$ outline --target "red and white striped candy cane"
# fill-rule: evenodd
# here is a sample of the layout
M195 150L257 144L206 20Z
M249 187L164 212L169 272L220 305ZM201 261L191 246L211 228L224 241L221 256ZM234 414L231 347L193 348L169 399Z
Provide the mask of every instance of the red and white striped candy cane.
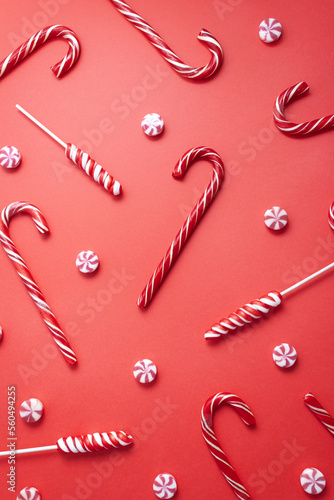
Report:
M54 25L45 28L33 35L30 39L25 42L0 63L0 78L18 64L36 49L48 41L55 38L64 38L69 44L68 52L62 61L55 64L51 69L58 78L71 69L78 59L80 52L80 45L76 34L70 29L61 25Z
M205 334L205 339L211 339L220 338L230 333L232 333L238 328L250 323L255 319L259 319L278 307L282 301L282 297L279 291L272 291L260 298L261 299L254 300L240 308L233 313L226 317L222 318L219 322L214 324Z
M159 52L166 61L171 65L174 70L182 76L194 80L199 80L208 78L214 74L222 65L223 57L223 50L216 38L208 31L203 28L197 37L208 49L211 53L211 58L208 64L202 67L194 68L185 64L181 60L171 49L151 26L128 5L125 2L117 0L110 0L111 2L125 18L133 24L138 30L142 31L145 36Z
M3 209L1 216L0 237L0 241L9 258L11 259L22 281L26 287L29 294L38 308L41 315L58 347L68 363L72 364L76 363L77 359L48 304L47 304L41 291L35 282L26 264L17 250L9 235L9 223L13 216L19 213L26 213L31 217L39 232L43 234L49 232L47 223L43 215L37 207L25 202L15 202Z
M245 488L242 484L236 472L230 463L220 446L213 430L213 413L220 405L228 405L233 407L246 425L255 425L255 419L253 414L248 406L241 398L233 394L225 392L220 392L209 398L203 406L201 414L201 424L203 436L220 470L238 498L242 500L250 500L250 496Z
M334 126L334 114L322 118L299 124L296 124L286 119L284 113L286 105L297 97L302 95L308 91L310 86L305 82L301 82L288 88L277 97L274 107L273 114L275 123L278 129L289 134L296 135L305 135L311 133L316 132L330 128Z
M224 168L223 163L218 153L211 149L206 147L197 147L190 150L182 156L172 172L173 178L179 178L183 176L190 165L197 160L206 160L211 162L213 167L213 175L210 182L197 204L192 211L178 233L141 294L138 300L139 307L145 307L151 300L156 291L167 274L196 226L220 188L224 177Z
M326 428L334 437L334 418L328 413L314 396L313 394L309 392L304 397L304 401L306 405L318 419Z

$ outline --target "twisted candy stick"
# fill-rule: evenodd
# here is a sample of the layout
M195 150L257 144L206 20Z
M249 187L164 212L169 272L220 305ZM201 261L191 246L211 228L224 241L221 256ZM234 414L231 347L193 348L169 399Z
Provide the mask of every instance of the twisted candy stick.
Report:
M198 147L190 150L181 157L174 169L172 174L175 179L183 176L190 165L194 162L201 159L207 160L211 162L213 167L213 175L211 180L197 204L192 211L178 233L141 294L138 300L139 307L145 307L151 300L156 291L180 253L192 232L205 212L220 188L224 177L224 168L223 163L219 155L212 149L205 147Z
M330 226L334 231L334 201L329 208L328 217L328 221Z
M12 217L19 213L26 213L31 217L39 232L43 234L49 232L49 229L46 221L39 209L35 206L25 202L15 202L3 209L1 216L2 220L0 232L0 241L9 258L11 259L22 281L26 287L29 294L38 308L43 319L50 331L52 336L64 357L69 364L75 364L77 359L48 304L47 304L41 291L35 282L27 266L17 250L12 240L10 239L8 226Z
M313 132L317 132L334 126L334 114L322 118L299 124L296 124L287 120L284 115L285 107L289 102L297 97L302 95L308 91L310 86L305 82L301 82L293 86L289 87L277 97L274 107L273 114L275 123L278 129L284 132L294 135L305 135Z
M0 452L0 456L5 456L11 453L19 454L32 453L42 451L46 451L57 450L66 454L76 454L113 449L127 446L133 443L132 436L128 435L122 431L110 431L112 432L95 433L93 434L81 435L73 437L72 436L58 439L57 444L48 446L16 450L13 452Z
M306 405L318 419L327 429L334 437L334 418L328 413L310 391L309 393L304 396L304 401Z
M51 69L58 78L71 69L71 68L77 61L80 54L80 45L76 34L70 29L64 26L58 25L54 25L43 29L34 35L20 46L5 59L0 62L0 78L4 75L36 49L49 40L60 37L68 41L69 45L68 53L63 60L55 64Z
M219 43L211 33L204 29L199 33L198 38L208 49L211 53L211 59L204 67L194 68L185 64L181 60L171 49L151 26L128 5L125 2L117 0L110 0L113 5L117 8L120 13L138 29L143 32L145 36L160 53L165 60L171 65L174 70L182 76L194 80L199 80L208 78L214 74L219 69L222 64L223 58L223 50Z
M201 424L203 436L212 454L225 478L237 497L242 500L250 500L250 496L245 488L242 484L236 472L230 463L220 446L213 430L213 414L216 408L224 404L232 406L237 412L246 425L255 425L255 420L254 415L244 401L237 396L230 393L220 392L209 398L203 406L201 414Z

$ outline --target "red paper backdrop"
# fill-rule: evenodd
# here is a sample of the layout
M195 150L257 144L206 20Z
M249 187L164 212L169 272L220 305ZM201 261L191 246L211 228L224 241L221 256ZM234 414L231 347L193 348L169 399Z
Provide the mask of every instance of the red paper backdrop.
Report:
M333 199L334 145L332 131L301 139L284 136L273 125L272 108L276 96L287 87L305 79L311 87L309 95L288 106L287 115L298 122L333 113L333 2L246 0L182 1L133 0L131 6L145 17L187 64L205 65L209 55L196 38L202 26L214 33L224 49L224 66L212 80L197 84L177 76L145 38L120 15L108 0L85 2L78 0L0 1L1 58L43 26L62 23L76 31L83 48L79 63L60 81L47 69L62 57L68 48L64 41L48 43L1 80L1 143L18 146L23 156L21 168L12 172L0 169L1 208L20 199L39 206L50 225L51 235L42 238L27 217L17 216L11 223L10 232L78 355L79 363L74 369L65 364L7 256L0 250L1 288L0 321L6 335L1 346L0 416L1 450L7 445L7 386L16 386L18 404L31 396L43 400L46 415L38 425L27 425L17 416L17 447L52 445L61 436L118 429L134 434L134 447L119 452L67 458L55 452L18 457L16 467L17 491L29 484L38 487L44 499L153 499L152 482L159 472L170 472L177 478L179 500L235 498L201 438L200 409L208 397L219 391L235 392L247 402L256 416L256 428L248 430L233 410L221 409L214 416L215 429L224 450L254 499L304 499L298 476L305 467L318 467L329 482L323 498L334 498L333 438L304 406L303 395L311 390L333 415L333 274L329 274L285 298L283 306L271 317L213 346L202 335L214 321L273 289L282 290L333 260L334 236L327 223L327 210ZM212 174L210 163L195 164L181 182L171 178L172 167L188 148L203 145L216 149L227 168L223 187L149 308L141 311L136 304L137 297ZM122 183L125 195L116 200L65 159L61 148L14 109L19 102L64 140L82 146ZM283 341L295 345L299 356L295 369L282 372L272 361L272 348ZM290 225L281 235L271 232L262 224L264 211L275 204L287 209ZM155 385L141 387L132 376L134 362L147 356L159 366ZM265 45L258 37L258 24L270 15L280 20L285 31L277 45ZM85 249L92 249L100 256L100 270L90 278L80 274L75 267L76 254ZM141 118L150 111L163 115L166 126L163 136L149 140L140 129ZM0 498L16 498L6 488L7 460L2 458Z

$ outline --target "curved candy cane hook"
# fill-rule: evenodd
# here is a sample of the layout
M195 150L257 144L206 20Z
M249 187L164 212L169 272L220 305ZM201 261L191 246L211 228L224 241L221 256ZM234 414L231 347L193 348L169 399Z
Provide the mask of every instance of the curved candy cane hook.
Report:
M273 113L275 123L278 129L286 133L294 135L305 135L311 133L316 132L330 128L334 126L334 114L318 119L298 124L291 122L285 118L284 113L286 105L297 97L302 95L308 91L310 86L305 82L301 82L288 88L278 96L275 102Z
M229 405L233 407L246 425L255 425L255 419L253 414L250 409L242 399L232 393L220 392L209 398L203 406L201 414L201 421L202 433L211 453L216 461L220 470L238 498L242 500L249 500L251 498L246 489L242 484L236 472L230 463L220 446L213 430L213 412L221 405Z
M35 282L27 266L15 246L9 235L9 223L13 216L19 213L26 213L31 217L39 232L43 234L49 232L49 228L43 215L37 207L25 202L14 202L3 209L1 216L0 241L9 258L11 259L22 281L26 287L29 294L38 308L43 319L50 331L52 336L61 352L69 364L73 364L77 361L76 357L50 308L46 302L41 291Z
M183 176L190 165L194 162L201 159L207 160L211 162L213 167L213 175L208 185L200 199L182 226L171 245L138 299L138 306L145 307L151 300L156 291L174 263L189 237L212 201L221 186L224 176L224 168L223 163L218 153L212 149L205 147L197 147L190 150L181 157L174 169L172 174L174 178L179 178Z
M211 53L211 58L208 64L202 67L194 68L185 64L181 60L171 49L151 26L128 5L124 2L119 0L110 0L113 5L117 8L120 13L138 29L143 32L145 36L160 53L165 60L171 65L174 70L182 76L194 80L199 80L208 78L214 74L221 66L223 61L223 50L216 38L208 31L203 28L197 37L207 48Z
M77 61L80 54L80 45L76 34L70 29L64 26L58 25L53 25L43 29L34 35L9 55L7 58L0 62L0 78L18 64L36 49L49 40L55 38L62 38L68 41L69 45L68 53L63 60L55 64L51 69L58 78L71 69L71 68Z

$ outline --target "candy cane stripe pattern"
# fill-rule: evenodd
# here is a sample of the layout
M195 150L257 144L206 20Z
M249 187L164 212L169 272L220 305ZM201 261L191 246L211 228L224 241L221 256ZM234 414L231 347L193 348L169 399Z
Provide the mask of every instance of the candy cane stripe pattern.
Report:
M161 499L170 499L174 497L177 491L177 484L174 476L168 473L160 473L155 479L153 485L153 490L156 496Z
M286 211L279 207L275 206L267 210L264 215L264 220L265 224L268 228L276 231L282 229L287 225L288 221L288 216Z
M64 26L58 25L54 25L43 29L34 35L20 46L5 59L0 62L0 78L3 76L36 49L48 41L55 38L60 38L64 39L68 42L69 46L68 52L64 59L51 67L51 69L57 78L69 71L79 58L80 52L80 45L76 34L70 29Z
M334 437L334 419L323 407L311 392L308 392L304 397L304 401L306 405L311 411L326 428Z
M66 157L70 159L74 163L81 168L86 174L94 179L94 181L103 186L106 190L110 192L117 197L121 192L121 186L119 182L113 179L113 177L100 165L88 155L74 145L69 143L66 148L65 153Z
M245 488L242 484L236 472L230 463L220 446L213 430L213 415L215 410L222 405L228 405L235 409L245 424L250 426L255 424L255 419L253 414L250 409L242 399L233 394L225 392L220 392L209 398L203 406L201 414L201 424L203 436L218 466L237 497L241 500L249 500L250 496Z
M238 328L250 323L254 320L265 316L272 310L276 309L282 303L282 295L277 291L271 291L266 295L257 300L255 300L236 310L236 312L231 314L227 317L222 318L219 322L213 325L210 330L205 333L205 339L216 339L221 338L225 335L232 333Z
M326 485L326 480L324 476L318 469L312 467L304 470L301 475L300 478L301 485L305 492L311 495L317 495L321 493L325 489Z
M219 43L211 33L203 28L197 38L208 48L211 53L211 58L208 64L202 67L194 68L185 64L181 60L164 41L152 27L128 5L125 2L117 0L110 0L111 2L123 16L145 35L145 36L159 52L166 61L171 65L174 70L182 76L194 80L199 80L208 78L214 74L221 66L223 61L223 50Z
M284 113L286 105L291 101L292 101L299 96L301 96L309 90L309 85L305 82L301 82L290 87L289 87L277 97L274 107L273 116L277 128L283 132L293 135L304 135L334 127L334 114L322 118L299 124L296 124L286 119Z
M12 146L4 146L0 151L0 164L5 168L10 169L17 168L20 164L22 159L21 154L17 148Z
M41 500L42 497L41 496L38 490L34 487L26 487L20 491L16 499L17 500Z
M111 431L113 432L96 433L83 436L82 435L73 437L61 438L57 441L57 446L58 450L66 454L74 454L83 453L106 450L123 447L130 445L133 441L132 437L121 431Z
M282 25L276 19L272 18L268 18L261 22L260 26L259 27L259 36L262 41L266 43L271 43L277 41L280 37L282 33Z
M34 423L38 421L43 417L44 407L41 401L36 398L32 398L24 401L21 405L19 413L21 417L25 422L30 423Z
M198 160L206 160L212 162L213 171L213 175L210 182L197 204L192 211L178 233L141 294L138 300L139 307L145 307L150 301L173 264L196 226L219 190L222 184L224 176L224 168L223 163L219 155L212 149L205 147L197 147L190 150L181 157L174 169L172 174L174 178L181 178L185 173L191 164Z
M47 223L43 215L37 207L25 202L14 202L3 209L1 216L0 242L8 256L12 261L14 266L32 299L38 308L41 315L58 347L68 363L72 364L76 363L77 359L48 304L47 304L41 291L35 282L27 266L17 250L9 235L9 223L13 216L19 213L26 213L31 217L39 232L43 234L49 232Z
M328 221L330 226L334 231L334 202L330 205L328 216Z

